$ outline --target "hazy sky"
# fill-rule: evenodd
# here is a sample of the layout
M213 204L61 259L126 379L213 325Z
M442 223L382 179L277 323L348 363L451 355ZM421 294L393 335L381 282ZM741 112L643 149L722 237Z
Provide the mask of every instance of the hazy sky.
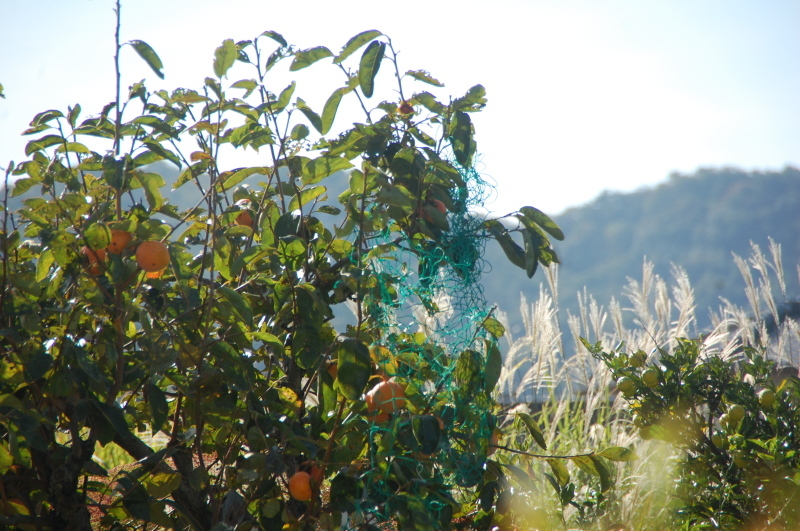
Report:
M123 51L123 87L146 77L149 89L199 88L211 69L214 49L226 38L251 39L268 28L282 33L288 41L303 48L322 44L337 52L350 36L366 29L378 29L392 38L403 69L427 69L456 96L478 82L486 87L490 104L476 121L482 172L497 183L496 200L488 207L505 212L528 203L552 214L589 201L604 190L628 191L663 181L672 171L691 172L699 167L733 165L746 169L774 169L800 164L800 2L793 0L672 0L668 1L440 0L393 2L349 0L304 1L242 0L124 0L122 40L140 39L149 43L164 61L166 80L160 81L129 48ZM113 0L0 0L0 82L5 86L6 100L0 99L0 167L23 160L26 138L18 136L37 112L81 103L84 117L98 113L113 97ZM337 82L314 98L304 98L303 91L315 88L314 80L301 76L297 92L319 111Z

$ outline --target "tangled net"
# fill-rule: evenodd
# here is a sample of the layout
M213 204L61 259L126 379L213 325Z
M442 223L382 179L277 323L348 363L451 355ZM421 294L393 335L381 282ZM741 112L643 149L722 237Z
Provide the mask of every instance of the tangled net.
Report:
M432 522L453 514L452 496L477 485L483 476L491 438L495 428L494 404L486 374L496 370L499 376L500 356L495 337L487 323L494 309L488 308L479 279L489 265L483 258L487 236L482 216L474 214L476 207L482 207L492 188L474 168L458 168L466 185L451 198L458 211L448 213L449 230L443 231L438 241L415 239L387 232L377 244L388 244L395 250L383 259L372 261L371 277L379 279L371 297L365 301L366 310L383 335L374 342L373 356L385 373L407 384L406 397L421 414L387 423L374 422L370 427L369 477L365 479L362 503L355 508L353 522L385 521L409 510ZM397 504L406 504L405 511L397 511ZM402 529L411 524L402 522Z

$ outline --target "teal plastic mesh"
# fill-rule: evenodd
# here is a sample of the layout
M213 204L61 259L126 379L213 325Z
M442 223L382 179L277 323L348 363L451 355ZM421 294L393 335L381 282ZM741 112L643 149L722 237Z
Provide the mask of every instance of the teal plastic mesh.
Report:
M374 422L370 429L370 472L365 479L363 499L372 501L359 506L353 519L355 529L371 515L381 521L391 518L401 504L419 504L413 511L426 521L435 522L452 510L447 494L466 495L459 487L473 487L483 476L489 441L494 427L493 405L488 393L479 391L489 349L497 340L481 326L493 310L487 306L479 279L489 265L483 258L487 236L483 226L484 216L476 215L493 189L474 168L459 168L466 185L451 198L458 211L447 213L449 227L438 240L413 240L393 232L385 234L376 244L393 244L395 251L387 258L373 262L372 273L380 280L366 306L371 318L380 324L381 336L376 342L387 351L386 376L396 376L400 382L425 382L420 387L410 384L405 393L421 414L411 418L398 416L387 422ZM425 428L423 416L440 418L443 426L435 449L423 447L421 433ZM387 452L386 448L399 441L400 452Z

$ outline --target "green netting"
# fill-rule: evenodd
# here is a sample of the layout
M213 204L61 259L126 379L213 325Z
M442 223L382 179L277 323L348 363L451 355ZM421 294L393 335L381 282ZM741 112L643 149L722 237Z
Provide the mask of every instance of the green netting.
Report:
M372 277L379 280L365 306L372 320L379 323L380 336L374 342L373 356L387 375L407 384L406 397L420 414L374 423L370 426L369 477L365 478L362 500L372 500L357 506L351 519L354 527L373 518L383 522L403 508L418 516L423 522L400 522L405 526L426 529L424 522L435 522L453 511L449 496L460 492L446 487L474 487L482 477L495 423L488 372L499 371L499 354L496 337L489 333L486 324L493 310L487 306L479 279L488 266L483 257L486 239L483 217L474 213L475 207L482 207L492 188L474 168L459 168L465 184L451 199L457 211L447 213L448 230L435 233L435 238L411 238L399 232L388 232L374 245L385 245L394 250L381 260L372 260ZM492 369L486 370L493 360L496 364Z

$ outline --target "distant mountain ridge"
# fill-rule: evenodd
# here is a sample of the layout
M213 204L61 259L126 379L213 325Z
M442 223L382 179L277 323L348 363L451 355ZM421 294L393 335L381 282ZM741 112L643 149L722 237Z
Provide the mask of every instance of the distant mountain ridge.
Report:
M800 262L800 170L788 167L778 172L746 172L734 168L702 169L690 175L675 173L665 182L655 187L630 193L606 193L584 206L572 208L553 218L566 234L565 240L554 245L561 260L559 272L559 305L561 312L577 312L577 293L585 288L605 308L613 296L625 307L628 302L622 294L628 278L641 279L644 256L655 265L655 272L669 282L673 263L686 269L694 291L699 331L710 326L709 308L719 308L720 296L742 307L748 307L743 280L734 262L732 252L744 259L751 255L751 241L767 253L769 236L781 246L789 302L800 300L800 283L797 266ZM517 337L522 332L520 319L516 319L521 292L532 302L538 295L540 282L547 282L540 270L532 280L508 264L499 249L489 248L486 257L492 264L492 271L484 275L483 282L487 299L508 313Z

